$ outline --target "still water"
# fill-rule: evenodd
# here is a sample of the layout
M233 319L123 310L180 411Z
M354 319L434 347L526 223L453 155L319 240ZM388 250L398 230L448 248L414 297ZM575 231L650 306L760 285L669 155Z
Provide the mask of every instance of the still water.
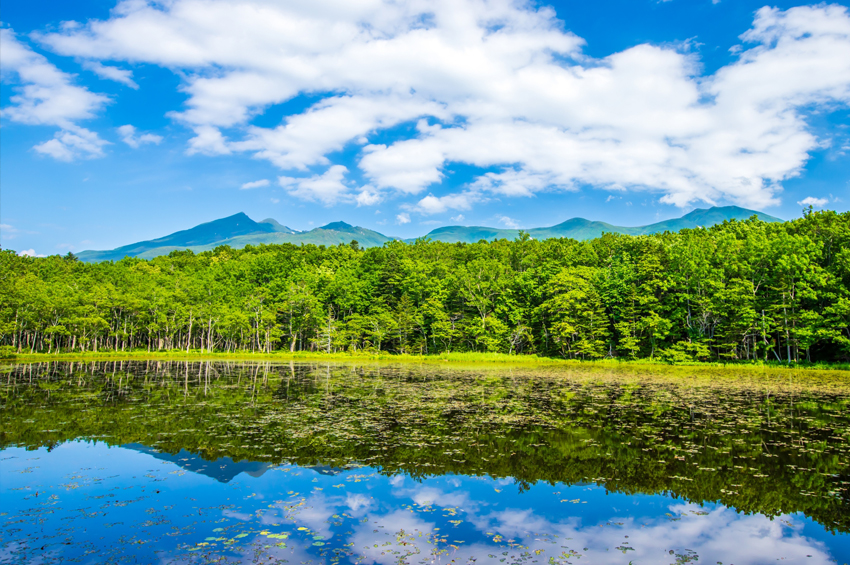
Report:
M0 447L0 563L504 563L675 564L850 563L850 382L845 373L745 372L718 369L488 368L456 369L410 366L127 361L121 362L21 364L3 366Z

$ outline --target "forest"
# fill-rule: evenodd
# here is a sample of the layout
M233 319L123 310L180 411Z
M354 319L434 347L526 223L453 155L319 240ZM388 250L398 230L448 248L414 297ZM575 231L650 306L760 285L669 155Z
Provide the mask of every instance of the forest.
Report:
M224 246L205 252L178 251L150 260L127 258L116 262L84 263L73 256L23 257L10 250L0 251L0 344L6 352L38 353L155 351L272 353L276 351L371 352L418 354L476 351L577 359L648 359L672 362L707 361L841 362L850 359L850 213L807 211L801 219L771 224L754 218L674 233L640 236L608 234L592 240L553 239L535 240L522 231L517 239L451 244L420 239L410 244L394 240L376 248L361 249L357 242L335 246L260 245L234 249Z

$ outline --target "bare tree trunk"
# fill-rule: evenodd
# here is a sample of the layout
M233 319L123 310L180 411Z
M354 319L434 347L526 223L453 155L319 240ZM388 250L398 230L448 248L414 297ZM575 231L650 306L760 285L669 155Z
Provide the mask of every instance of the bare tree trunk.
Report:
M186 351L188 354L191 343L191 337L193 321L192 313L190 311L190 323L188 333L187 343L187 347Z

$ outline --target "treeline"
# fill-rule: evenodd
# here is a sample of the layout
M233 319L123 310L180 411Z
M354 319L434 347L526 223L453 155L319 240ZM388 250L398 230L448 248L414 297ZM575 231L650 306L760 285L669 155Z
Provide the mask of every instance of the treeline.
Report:
M808 212L803 218L785 223L767 223L754 219L681 232L637 237L610 234L585 242L566 239L534 240L522 233L517 240L456 244L420 240L413 244L394 242L363 251L355 242L334 247L282 244L232 249L225 246L199 254L181 250L152 260L127 258L117 262L81 263L72 255L43 258L19 257L12 251L0 251L0 345L20 353L41 352L158 350L247 351L382 351L419 354L453 351L483 351L590 359L610 357L697 360L841 361L850 359L850 213Z

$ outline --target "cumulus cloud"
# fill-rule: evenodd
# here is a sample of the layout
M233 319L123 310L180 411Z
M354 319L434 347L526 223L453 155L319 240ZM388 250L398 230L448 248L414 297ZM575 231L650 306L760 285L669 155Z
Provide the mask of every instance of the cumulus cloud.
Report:
M507 216L500 216L497 221L508 228L513 229L519 229L520 227L519 223L515 220Z
M400 225L402 225L410 223L411 221L409 214L405 213L399 213L396 217L396 223Z
M8 80L10 72L17 74L20 84L13 89L17 92L10 97L11 105L2 110L4 117L20 123L39 125L56 125L62 127L75 120L91 118L108 100L105 96L94 93L85 88L72 84L73 76L63 72L47 61L45 57L33 51L18 40L11 28L0 29L0 60L2 64L3 78Z
M42 254L37 254L34 249L30 248L32 249L24 250L19 252L19 256L36 257L46 257L46 255Z
M828 204L829 200L825 198L818 198L809 196L802 200L797 202L797 204L805 207L810 206L822 208Z
M370 187L365 187L356 195L355 200L358 207L363 206L371 206L382 202L383 198L381 194ZM376 214L381 212L376 210Z
M62 129L53 138L34 147L39 153L67 161L82 157L87 158L103 156L103 146L109 143L100 139L96 133L76 125L75 121L94 117L95 113L108 102L108 98L72 83L73 76L61 71L45 58L19 41L11 28L0 29L0 65L4 82L13 82L13 74L18 78L13 89L15 93L9 98L11 105L4 108L2 113L3 117L22 124L57 126Z
M186 152L189 155L199 154L210 155L226 155L232 153L227 141L220 131L216 128L211 126L198 126L194 128L196 136L189 141L189 146Z
M583 54L584 40L566 31L552 9L509 0L357 1L319 0L308 3L230 2L225 0L150 2L124 0L105 21L94 20L37 36L43 44L59 53L85 59L157 64L185 76L186 106L171 115L196 131L187 152L210 154L247 152L289 171L328 166L328 173L314 179L291 181L297 194L330 201L348 192L332 174L335 153L349 147L357 152L358 166L374 188L415 195L444 180L449 163L462 163L486 169L471 184L470 194L527 197L546 190L573 190L584 184L606 189L651 191L675 206L726 201L759 207L777 204L782 182L799 174L812 152L824 145L810 130L806 112L850 103L850 17L845 6L827 5L759 9L733 62L712 75L702 75L695 55L673 46L639 45L597 60ZM251 118L302 93L322 98L305 111L289 115L276 127L251 126ZM461 208L457 194L454 201L425 196L416 207L422 213ZM324 188L300 188L304 183L323 182ZM394 127L392 137L378 135Z
M445 212L449 210L470 210L473 204L482 200L483 196L480 192L471 190L460 193L449 194L439 197L429 195L419 200L417 204L409 207L411 211L415 211L426 215L437 214Z
M101 78L114 81L125 85L133 89L139 89L138 84L132 80L132 72L128 70L112 66L104 65L96 61L85 61L82 65L84 69L91 71Z
M532 172L525 169L519 170L509 169L499 173L489 172L478 177L473 184L474 188L508 196L530 196L550 186L557 186L564 189L571 188L571 181L567 179L560 179L555 175L548 173Z
M133 148L137 148L141 145L146 144L159 144L163 139L161 136L149 133L145 133L140 135L136 135L136 129L134 126L127 124L116 129L121 136L124 143Z
M306 201L318 201L328 206L340 203L354 203L358 206L372 206L382 202L384 197L381 192L369 185L357 188L354 184L345 180L348 169L342 165L332 165L324 173L306 177L296 177L284 176L278 177L278 184L287 189L290 195Z
M275 128L248 127L245 140L231 144L231 149L254 152L257 157L264 158L284 169L303 169L312 165L329 163L326 153L342 150L348 142L360 143L358 136L370 131L394 126L423 114L447 115L438 105L432 102L415 100L413 95L377 95L372 97L354 96L334 96L321 101L302 114L287 117L285 123ZM191 122L197 118L192 114L183 114L178 116ZM402 169L397 174L409 174L407 163L400 163ZM397 178L393 186L398 187L403 185ZM229 126L231 121L242 121L228 119L222 122ZM417 188L421 182L416 181L412 185ZM371 151L374 146L367 146L366 151Z
M348 200L352 197L350 189L343 181L348 169L341 165L333 165L323 174L305 178L297 178L282 176L278 178L280 186L286 188L291 195L304 200L313 201L319 201L327 205L331 205L343 200Z
M37 152L61 161L69 162L79 158L96 158L104 155L103 148L108 142L100 138L95 132L70 124L66 124L65 128L55 134L53 139L34 146Z
M270 182L268 179L262 179L260 180L243 183L240 188L242 190L246 190L268 186L269 186Z

